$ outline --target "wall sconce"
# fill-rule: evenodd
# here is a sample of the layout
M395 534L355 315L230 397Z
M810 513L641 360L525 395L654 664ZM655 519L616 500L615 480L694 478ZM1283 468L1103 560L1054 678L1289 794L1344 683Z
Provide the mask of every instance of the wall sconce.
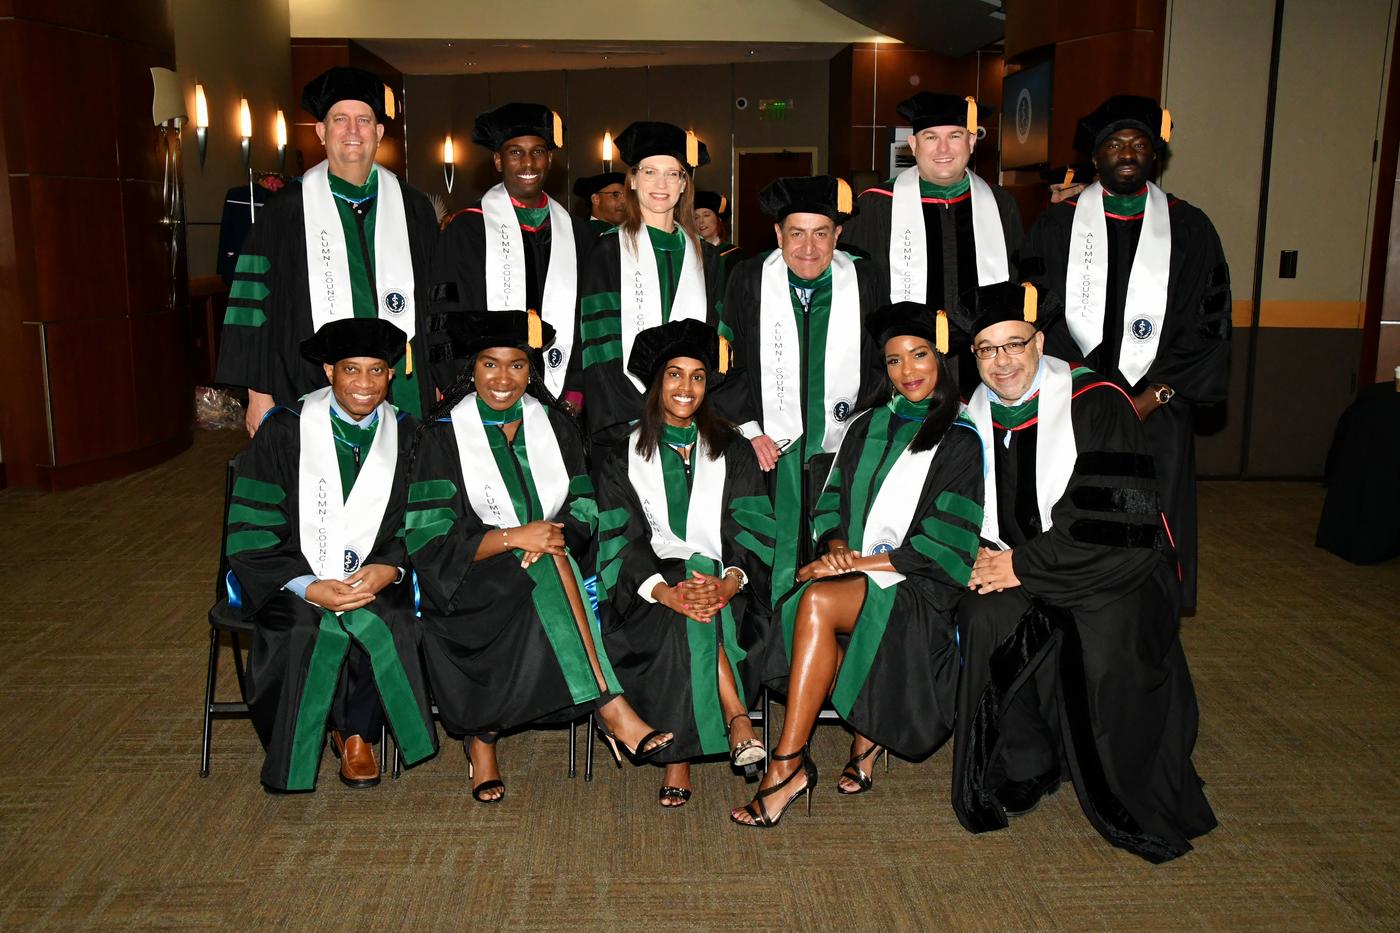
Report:
M245 170L250 170L250 142L252 134L252 120L249 105L246 98L242 98L240 102L240 129L242 162Z
M613 148L613 141L610 132L605 132L602 144L602 158L605 172L612 172Z
M445 136L443 148L443 164L444 178L447 192L451 195L453 183L455 179L455 155L453 141L450 133Z
M285 172L285 164L287 141L287 127L283 112L280 108L276 111L275 128L275 134L279 163L279 172Z
M195 88L195 118L194 123L198 146L199 162L202 171L204 166L207 152L207 132L209 124L209 116L207 102L202 84L196 83Z

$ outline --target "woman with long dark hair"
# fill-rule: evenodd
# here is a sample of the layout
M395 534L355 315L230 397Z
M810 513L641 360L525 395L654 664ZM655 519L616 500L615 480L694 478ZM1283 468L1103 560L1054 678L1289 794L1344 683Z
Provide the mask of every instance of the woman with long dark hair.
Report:
M553 340L553 329L534 312L502 311L457 315L448 322L457 356L471 360L426 422L412 468L404 540L422 589L423 648L429 677L443 723L450 733L465 735L473 797L483 803L497 803L505 796L494 749L500 732L540 721L572 721L587 707L595 708L616 757L620 745L635 762L647 759L672 745L672 735L651 729L625 699L600 640L596 619L584 594L578 563L589 563L598 514L577 426L541 382L542 353Z
M698 321L682 320L640 332L628 360L629 370L649 386L639 424L596 471L600 530L598 587L605 644L618 677L641 715L667 723L675 732L675 743L652 760L667 764L659 796L662 807L682 807L691 797L690 761L724 754L733 766L755 776L765 755L746 712L758 688L757 668L747 657L758 656L768 627L767 574L772 558L773 509L750 444L714 409L708 394L729 368L730 348L713 327Z
M949 370L946 318L914 303L899 303L872 314L864 324L883 352L885 395L852 419L815 509L812 534L821 557L798 570L800 585L775 610L785 655L769 654L779 668L769 682L788 693L783 730L755 800L730 814L734 823L765 828L775 826L790 804L806 795L809 810L818 775L807 748L818 712L827 698L855 733L849 760L836 787L846 795L870 790L874 762L882 748L913 759L927 756L948 738L952 728L958 664L951 613L969 578L979 543L983 474L981 445L974 427L959 415L958 387Z
M624 184L623 223L599 237L581 274L580 310L587 427L593 447L601 454L620 443L640 414L647 386L624 368L639 332L681 318L715 324L723 297L718 252L699 238L694 229L693 170L709 162L707 147L692 134L668 123L639 122L630 125L615 139L622 159L629 165Z

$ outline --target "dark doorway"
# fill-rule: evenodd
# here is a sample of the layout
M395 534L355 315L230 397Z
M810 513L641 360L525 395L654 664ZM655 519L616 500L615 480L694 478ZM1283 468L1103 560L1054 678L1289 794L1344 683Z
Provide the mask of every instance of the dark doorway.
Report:
M736 152L735 205L732 218L731 239L747 253L752 254L774 248L776 244L772 232L772 221L759 210L759 192L774 179L815 174L817 157L816 149L769 150L763 149L741 149Z

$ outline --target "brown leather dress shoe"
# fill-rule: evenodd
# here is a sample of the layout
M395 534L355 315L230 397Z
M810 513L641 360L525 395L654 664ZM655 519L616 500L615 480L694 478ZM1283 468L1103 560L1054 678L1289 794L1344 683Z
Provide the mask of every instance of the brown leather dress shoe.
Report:
M378 785L381 780L380 770L374 754L373 746L358 735L351 735L347 740L337 731L331 731L333 747L341 762L339 778L346 785L353 788L365 788Z

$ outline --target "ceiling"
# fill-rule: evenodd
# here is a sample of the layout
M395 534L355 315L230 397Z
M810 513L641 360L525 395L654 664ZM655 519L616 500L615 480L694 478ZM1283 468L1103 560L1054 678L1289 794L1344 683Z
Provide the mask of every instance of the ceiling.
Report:
M1004 39L1005 31L1004 0L907 0L900 2L885 0L821 0L826 6L855 21L913 47L931 50L955 59Z
M596 41L477 39L359 39L357 43L406 74L457 74L670 66L829 59L845 45L841 43L645 41Z

